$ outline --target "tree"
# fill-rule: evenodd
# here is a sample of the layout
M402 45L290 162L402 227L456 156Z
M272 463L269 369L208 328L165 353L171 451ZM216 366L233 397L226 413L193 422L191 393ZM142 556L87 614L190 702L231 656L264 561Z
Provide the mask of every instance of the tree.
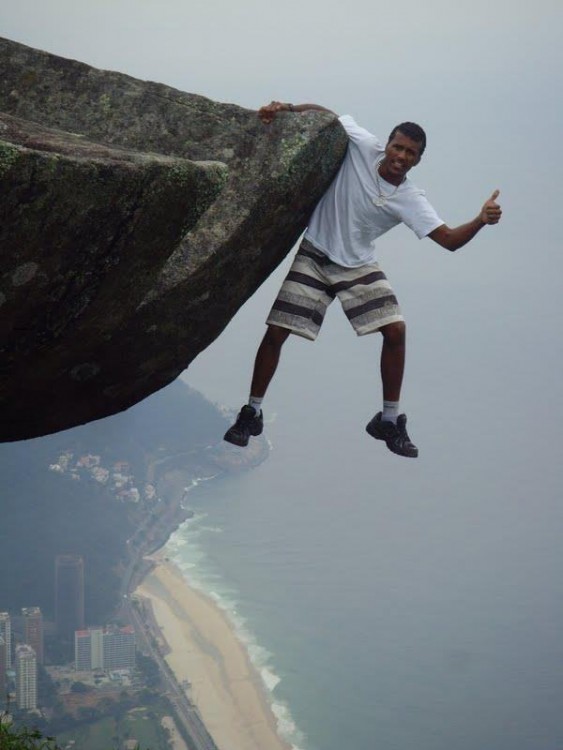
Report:
M80 694L91 692L92 688L81 682L77 681L72 684L71 688L71 692L76 693L82 693Z
M77 715L80 721L91 722L96 720L100 718L100 712L91 706L80 706L77 711Z
M60 747L56 745L54 738L50 737L45 737L37 730L31 730L27 728L15 728L8 724L0 723L0 747L3 750L60 750Z

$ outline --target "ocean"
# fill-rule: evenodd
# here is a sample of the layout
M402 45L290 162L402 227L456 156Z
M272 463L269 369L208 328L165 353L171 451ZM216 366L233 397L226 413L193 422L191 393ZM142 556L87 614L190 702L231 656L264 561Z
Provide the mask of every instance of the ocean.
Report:
M290 339L264 406L271 449L270 458L252 471L200 482L188 495L195 514L170 540L167 550L194 583L216 599L231 616L268 688L284 735L300 750L555 750L563 748L563 563L560 452L547 420L560 418L561 404L521 398L540 377L546 390L560 391L559 380L536 359L523 356L522 338L507 338L501 324L478 337L495 303L483 297L476 311L473 298L460 285L457 302L446 322L410 290L422 314L412 318L405 401L411 435L421 450L417 461L396 457L366 435L364 425L379 407L377 337L354 338L340 310L331 312L317 344ZM245 400L248 378L275 279L186 373L185 379L210 398L236 408Z
M486 534L479 529L479 510L464 507L451 496L449 510L420 496L411 499L403 494L382 498L375 492L354 493L343 484L326 491L321 507L315 499L316 472L300 476L301 492L294 491L291 473L274 448L270 460L250 473L199 483L188 496L196 515L171 538L166 550L192 581L227 611L270 692L282 734L301 750L409 750L446 750L558 748L562 744L563 647L561 635L561 582L545 587L544 570L560 558L557 531L537 528L506 526L500 510L488 512Z

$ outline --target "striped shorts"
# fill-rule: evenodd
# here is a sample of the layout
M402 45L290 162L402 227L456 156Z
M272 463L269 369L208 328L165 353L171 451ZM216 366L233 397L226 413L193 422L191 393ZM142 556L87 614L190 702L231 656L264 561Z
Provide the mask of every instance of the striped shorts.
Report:
M340 266L321 253L308 240L303 240L294 261L269 314L266 323L289 329L294 333L313 341L317 336L329 305L337 295L344 311L357 335L363 335L377 331L385 325L404 320L395 295L385 275L377 263L351 268Z

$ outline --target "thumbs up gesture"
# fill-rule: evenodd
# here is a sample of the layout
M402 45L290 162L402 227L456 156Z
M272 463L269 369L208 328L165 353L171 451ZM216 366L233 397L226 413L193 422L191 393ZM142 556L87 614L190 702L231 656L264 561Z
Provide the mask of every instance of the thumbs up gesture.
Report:
M484 204L481 210L480 217L484 224L495 224L499 222L503 211L497 201L500 192L498 189L493 192L491 196Z

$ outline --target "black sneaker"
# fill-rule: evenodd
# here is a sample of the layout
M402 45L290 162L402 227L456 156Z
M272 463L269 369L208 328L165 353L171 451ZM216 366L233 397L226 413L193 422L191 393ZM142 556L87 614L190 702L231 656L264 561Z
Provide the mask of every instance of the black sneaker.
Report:
M389 450L399 455L407 457L418 457L418 448L413 444L408 435L406 429L406 425L407 419L405 414L399 415L396 426L393 422L387 421L382 421L382 412L378 412L375 416L366 426L366 432L376 439L385 441Z
M263 415L261 410L258 415L252 406L244 405L238 415L235 423L232 427L228 429L224 436L224 440L238 446L244 447L248 445L250 436L257 436L261 434L263 430Z

